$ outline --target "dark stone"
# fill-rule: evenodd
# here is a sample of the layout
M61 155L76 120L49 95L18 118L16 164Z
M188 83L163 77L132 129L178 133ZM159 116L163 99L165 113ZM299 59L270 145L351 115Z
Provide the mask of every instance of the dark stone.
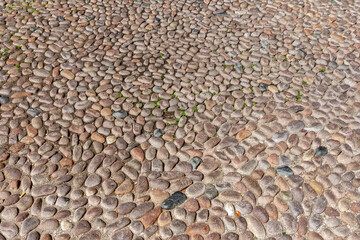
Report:
M163 209L169 210L173 209L178 206L185 202L187 198L185 194L180 191L176 191L178 192L173 193L170 197L163 201L162 206Z
M315 156L323 156L327 155L328 151L326 147L322 146L321 146L319 147L318 147L316 151Z
M165 134L164 130L160 129L155 129L154 134L155 137L160 137L164 135Z
M37 30L38 29L40 28L38 27L30 27L30 29L29 30L33 32Z
M87 15L87 20L90 21L96 18L95 17L94 15L89 15L88 17Z
M260 83L259 85L259 89L263 92L264 92L268 90L268 85L267 85L264 83Z
M201 31L197 29L193 29L192 32L194 34L199 34L200 32Z
M122 110L116 112L114 112L113 115L115 118L125 118L128 114L126 111Z
M57 17L59 18L57 18L59 22L61 22L65 21L64 17L60 16Z
M5 96L0 96L0 102L1 104L5 104L9 102L9 97Z
M287 166L282 166L277 168L277 173L280 175L288 176L293 175L293 172L291 168Z
M205 193L204 193L206 197L210 200L211 200L218 196L218 192L214 185L210 184L207 184L205 188Z
M190 164L192 165L193 169L195 169L204 161L199 157L193 157L192 159L191 157Z
M226 11L224 11L222 12L216 13L216 17L217 16L223 17L228 15Z
M234 65L235 70L239 73L243 73L243 66L240 61L238 62Z
M30 108L27 110L27 114L31 115L33 117L40 115L42 112L42 110L38 108Z

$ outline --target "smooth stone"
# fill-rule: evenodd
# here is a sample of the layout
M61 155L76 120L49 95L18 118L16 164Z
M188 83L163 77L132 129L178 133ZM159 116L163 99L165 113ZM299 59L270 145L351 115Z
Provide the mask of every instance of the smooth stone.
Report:
M7 239L10 239L14 237L18 234L19 230L16 224L15 223L7 222L2 222L0 225L0 233L4 235Z
M218 196L218 192L215 186L211 184L206 184L205 188L205 192L204 193L206 197L210 200L211 200Z
M126 111L122 110L118 111L113 113L113 117L118 118L122 118L120 119L127 117L128 113Z
M31 193L33 197L40 197L52 194L53 193L56 191L56 187L52 185L48 184L46 184L42 185L33 187L32 191Z
M1 104L5 104L9 102L9 97L5 96L0 96L0 102Z
M268 90L268 85L264 83L260 83L259 86L260 91L264 92Z
M133 219L137 219L143 216L147 213L154 208L154 204L151 202L145 202L140 204L131 211L130 217Z
M314 203L313 208L314 209L312 209L314 213L318 213L319 214L325 211L325 210L327 206L327 202L326 198L322 195L318 197L317 198Z
M180 191L178 191L174 193L161 204L162 208L166 210L170 210L173 209L178 206L185 202L187 198L185 194Z
M32 116L33 117L35 117L41 114L42 112L42 110L38 108L30 108L25 112L28 114Z
M193 169L195 169L204 161L199 157L194 157L190 159L190 164L192 165Z
M262 223L254 217L252 216L248 216L247 215L246 220L248 227L248 229L258 238L265 238L266 234L265 228L264 227Z
M292 121L288 124L287 129L290 133L296 133L303 129L305 126L304 122L300 120L296 120Z
M315 156L324 156L328 154L328 151L326 147L322 146L321 146L317 148L316 151Z
M294 174L292 169L290 167L286 166L282 166L277 168L277 172L279 175L288 176L292 175Z
M20 236L24 236L34 229L40 224L40 220L38 218L34 217L30 217L30 218L25 219L21 227L20 232Z
M196 198L204 194L206 188L204 184L201 182L196 182L191 185L186 189L186 193L189 198Z
M133 233L128 229L125 229L118 231L113 234L112 233L111 240L131 240L133 237Z
M91 227L90 223L89 222L85 220L80 220L82 221L79 221L76 225L73 230L73 232L75 235L79 235L87 232L90 231Z
M155 137L160 137L164 135L165 134L164 130L160 129L155 129L154 134Z

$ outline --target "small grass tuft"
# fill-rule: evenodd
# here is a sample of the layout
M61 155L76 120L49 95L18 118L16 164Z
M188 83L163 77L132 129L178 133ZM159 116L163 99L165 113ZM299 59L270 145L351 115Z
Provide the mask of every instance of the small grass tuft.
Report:
M302 99L303 94L302 94L300 89L296 90L298 91L298 95L296 96L297 100L295 101L300 102L302 101L301 97Z

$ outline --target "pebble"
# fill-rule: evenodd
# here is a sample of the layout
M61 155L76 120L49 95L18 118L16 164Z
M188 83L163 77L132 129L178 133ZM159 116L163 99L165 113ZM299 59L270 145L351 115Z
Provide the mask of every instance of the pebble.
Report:
M277 172L279 175L288 176L293 175L294 173L292 169L290 167L286 166L282 166L277 168Z
M193 169L195 169L204 161L199 157L194 157L190 159L190 163Z
M159 206L150 211L141 218L141 221L145 229L149 227L154 224L157 219L161 213L162 210L160 206Z
M126 229L122 229L124 230L117 231L113 234L112 234L110 239L113 240L131 240L133 238L133 234L130 230Z
M266 232L264 227L261 222L254 217L252 216L247 216L246 219L247 225L249 230L258 238L265 238L266 236Z
M161 137L165 134L164 130L160 129L155 129L154 132L154 136L157 137Z
M28 114L33 117L35 117L41 114L42 112L42 110L38 108L30 108L25 112Z
M117 111L113 113L113 115L115 118L119 118L122 119L128 116L128 113L126 111L122 110L118 111Z
M179 191L176 192L172 194L172 195L162 202L161 207L165 210L169 210L173 209L178 206L185 202L187 198L185 194Z
M19 230L16 224L8 222L2 222L0 225L0 231L2 235L8 239L14 238L17 234L18 234Z
M26 236L30 231L34 229L40 224L40 220L38 218L34 217L30 217L30 218L25 219L21 226L20 231L20 236Z
M210 200L211 200L218 196L218 192L215 187L215 186L211 184L207 184L205 187L205 189L204 193L206 197Z
M325 156L327 153L328 155L328 151L326 147L322 146L321 146L317 148L316 151L315 156Z

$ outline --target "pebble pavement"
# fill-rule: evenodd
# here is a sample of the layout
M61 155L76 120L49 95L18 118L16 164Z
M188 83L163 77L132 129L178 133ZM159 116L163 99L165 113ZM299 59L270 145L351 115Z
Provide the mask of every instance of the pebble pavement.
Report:
M287 1L176 0L7 0L0 3L0 240L66 240L70 239L89 240L248 240L252 239L283 240L322 240L360 240L360 36L360 1L291 0Z

